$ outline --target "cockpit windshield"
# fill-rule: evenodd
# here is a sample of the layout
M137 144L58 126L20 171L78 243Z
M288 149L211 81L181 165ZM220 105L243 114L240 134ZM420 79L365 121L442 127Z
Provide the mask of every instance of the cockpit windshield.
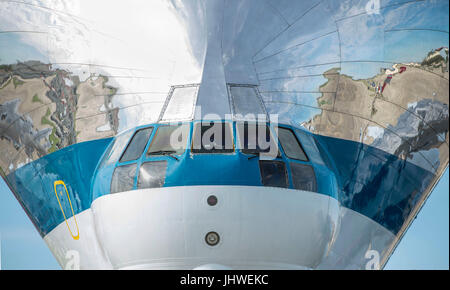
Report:
M158 127L154 137L151 143L147 152L147 155L179 155L183 154L187 146L187 142L189 135L189 126L187 123L182 125L165 125Z
M265 124L259 124L247 122L237 122L236 125L238 138L239 140L238 144L238 148L242 153L247 154L263 154L270 155L276 157L280 155L275 141L270 131L270 127Z

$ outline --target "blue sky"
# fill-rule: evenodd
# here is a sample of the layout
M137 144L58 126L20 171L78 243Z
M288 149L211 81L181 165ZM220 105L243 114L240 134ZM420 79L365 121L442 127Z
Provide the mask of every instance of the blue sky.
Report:
M386 269L449 269L449 173L447 169L443 177L420 212L416 220L407 232L386 266ZM0 178L0 217L1 265L2 269L61 269L56 261L15 198L3 181Z

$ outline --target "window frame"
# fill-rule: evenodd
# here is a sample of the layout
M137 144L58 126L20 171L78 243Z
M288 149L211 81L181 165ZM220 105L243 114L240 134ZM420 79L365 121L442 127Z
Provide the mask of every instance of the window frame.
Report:
M134 176L132 180L133 181L132 184L131 189L130 189L126 191L131 191L136 189L136 178L138 174L139 164L136 162L132 162L130 163L126 163L121 165L117 165L115 166L111 176L109 191L109 194L113 194L123 192L125 191L112 191L112 187L114 179L114 175L117 169L123 167L129 167L133 166L137 167L133 170L135 170Z
M126 130L113 137L113 139L109 145L105 152L102 156L98 169L102 169L106 167L117 167L120 163L119 161L127 146L134 133L133 134L133 129L129 129L131 130ZM121 137L126 137L128 133L130 135L125 143L126 145L125 147L124 145L118 154L118 158L114 160L111 158L114 153L115 145L120 146L120 142L118 145L117 142Z
M299 166L302 167L307 167L311 169L311 172L314 179L313 186L313 190L309 191L312 192L318 192L318 187L319 187L317 175L314 166L311 164L293 161L289 161L288 164L289 164L289 168L290 176L292 181L292 185L293 189L297 190L301 190L306 191L305 189L301 189L296 187L295 182L295 175L293 167Z
M192 125L192 130L190 147L190 152L195 155L203 155L214 154L231 155L236 154L236 148L235 143L236 139L234 135L234 122L223 120L216 121L214 120L209 121L201 120L203 121L193 122ZM232 149L218 149L221 150L231 150L233 151L225 152L213 152L216 150L207 150L207 152L196 152L193 150L204 150L203 148L203 144L201 144L201 148L199 149L195 149L194 147L194 143L196 136L196 128L200 126L200 132L201 130L202 124L208 124L210 125L214 123L218 123L223 124L223 127L228 127L231 139ZM202 134L200 138L202 139L203 135L201 131L200 134Z
M149 160L145 161L142 161L139 165L137 169L136 180L136 184L135 186L137 190L141 189L156 188L160 188L164 187L167 175L168 163L168 161L166 160ZM141 175L141 168L148 163L163 163L165 166L165 170L163 176L163 183L161 187L139 187L139 182Z
M181 153L180 149L180 153L176 152L169 155L179 156L183 156L189 148L189 138L191 138L191 128L190 123L182 123L178 125L165 124L161 124L155 128L157 129L152 133L153 135L150 142L149 142L144 150L145 153L143 154L144 158L143 162L146 162L147 159L152 158L169 157L169 156L162 154L153 154L149 153L150 148L152 147L153 143L157 138L158 130L162 127L177 127L186 126L188 130L188 134L185 147Z
M288 163L284 160L275 159L273 160L258 160L258 165L260 173L260 177L262 186L267 187L271 187L284 188L288 189L291 188L290 179L290 173L288 169ZM275 186L265 185L263 181L263 167L260 165L263 163L279 163L284 165L284 173L286 185L285 187L281 187Z
M278 143L277 136L273 131L271 126L270 123L264 123L264 125L269 133L270 135L270 140L276 147L277 145L277 154L273 160L280 159L282 159L282 154L280 150L280 147ZM248 127L248 125L262 126L256 122L252 121L235 121L236 129L236 147L238 144L240 148L241 147L241 142L238 128L241 124ZM252 150L254 149L249 149L239 148L240 149L236 149L242 154L247 156L251 156L257 154L260 156L267 156L268 152L261 151L253 153L251 152L246 152L243 150ZM244 130L244 139L245 137L245 128ZM258 136L256 136L256 137L258 141Z
M118 163L123 164L121 163L125 164L129 162L134 162L142 158L143 154L145 154L147 148L150 140L152 139L152 135L153 135L155 131L155 127L153 126L146 126L148 127L143 127L135 130L134 134L133 134L129 140L127 145L120 156L120 157L117 162ZM135 159L130 160L122 161L122 159L132 142L134 138L139 131L150 129L151 128L152 130L149 135L148 139L140 155L140 157L138 157Z
M310 162L310 160L299 139L297 135L294 130L291 129L293 128L281 126L278 125L276 129L277 137L279 145L281 148L283 152L283 155L289 160L293 160L301 162ZM293 135L296 141L303 153L306 158L306 160L303 160L290 157L286 154L286 150L284 148L280 138L279 137L279 133L278 131L279 129L286 130L290 131Z
M241 84L227 83L227 87L228 99L230 107L232 111L232 115L233 121L242 120L246 120L245 115L240 118L238 118L238 117L243 114L236 112L237 106L238 108L235 96L237 96L236 93L233 93L233 88L244 88L253 89L254 92L257 100L258 100L260 107L262 111L261 114L264 114L267 119L268 117L267 109L261 97L261 95L256 85L245 84Z

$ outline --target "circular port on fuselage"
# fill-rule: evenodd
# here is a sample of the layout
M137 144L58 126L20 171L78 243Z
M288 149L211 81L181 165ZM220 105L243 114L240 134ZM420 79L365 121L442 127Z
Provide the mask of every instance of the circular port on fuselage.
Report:
M214 246L218 244L220 240L220 237L218 233L214 232L210 232L206 234L205 239L206 243L210 246Z
M214 195L210 195L207 199L207 201L208 205L213 206L215 206L217 204L218 200L216 196Z

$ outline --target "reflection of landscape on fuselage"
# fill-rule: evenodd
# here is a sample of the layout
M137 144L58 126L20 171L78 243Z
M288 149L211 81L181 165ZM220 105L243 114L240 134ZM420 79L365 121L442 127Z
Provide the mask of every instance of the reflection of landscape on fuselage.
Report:
M448 82L444 81L448 73L448 47L431 50L421 63L388 64L389 69L382 68L380 73L367 79L357 79L342 73L345 67L363 63L344 63L339 70L332 65L316 67L323 70L317 92L277 93L264 89L270 86L272 91L291 77L263 80L260 86L229 85L231 99L237 115L248 112L248 105L242 99L258 92L269 114L276 114L281 122L289 123L294 120L315 134L363 142L399 156L428 169L439 167L445 151L440 144L445 143L448 117ZM0 140L2 155L7 157L0 159L0 166L6 174L27 163L54 151L79 142L114 136L120 128L127 128L129 123L119 112L138 106L138 103L119 108L113 104L119 89L108 85L109 78L105 76L92 76L83 81L70 71L55 68L39 61L27 61L9 65L0 65L0 74L2 103L0 107ZM212 148L219 150L231 150L228 135L217 136L207 142L212 130L202 129L209 132L201 142L194 142L193 146L200 145L196 150L208 152ZM249 155L254 150L261 152L269 148L252 148L256 143L249 139L235 145L247 147ZM147 115L138 115L132 118L143 118L138 123L147 124ZM196 93L196 86L183 86L178 89L193 89ZM427 133L419 134L419 127ZM357 127L361 130L344 130Z
M1 97L0 112L0 136L1 152L4 157L0 159L0 166L6 174L31 161L76 143L101 138L114 136L117 132L117 109L111 108L111 98L117 90L107 85L108 78L103 76L96 77L92 76L84 81L80 81L79 77L71 72L64 70L52 68L52 65L36 61L26 61L10 65L0 65L0 93Z

